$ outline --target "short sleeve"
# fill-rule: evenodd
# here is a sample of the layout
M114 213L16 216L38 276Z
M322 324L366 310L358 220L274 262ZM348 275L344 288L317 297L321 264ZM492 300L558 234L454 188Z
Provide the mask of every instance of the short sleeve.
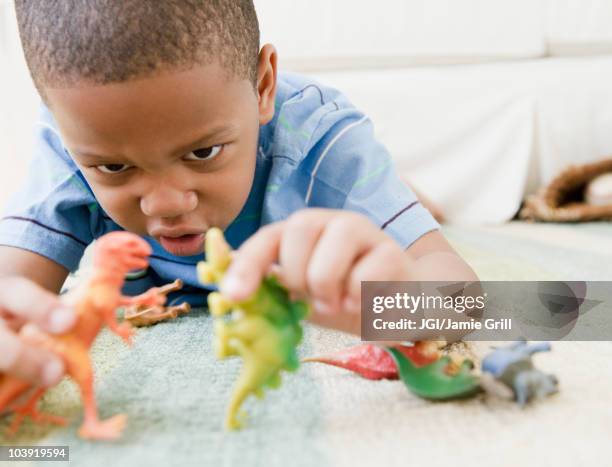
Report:
M43 109L42 120L37 123L35 131L35 150L27 179L23 187L11 197L4 207L0 221L0 244L32 251L53 260L72 272L76 270L86 247L93 241L94 226L98 223L100 215L100 207L77 167L67 154L57 131L53 125L47 110Z
M314 133L310 148L302 163L306 168L308 176L305 198L306 206L330 207L355 211L364 214L391 236L405 249L423 235L433 230L439 229L439 225L430 213L418 200L415 194L399 176L389 152L375 137L373 125L369 118L352 106L341 94L333 101L336 106L321 119L319 134Z

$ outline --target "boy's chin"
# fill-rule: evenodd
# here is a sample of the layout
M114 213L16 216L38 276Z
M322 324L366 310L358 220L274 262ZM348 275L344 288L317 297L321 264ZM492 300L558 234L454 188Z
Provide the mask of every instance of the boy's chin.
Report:
M165 251L176 256L191 256L203 253L204 246L205 234L201 233L202 234L196 234L184 235L180 237L167 237L161 236L158 241Z

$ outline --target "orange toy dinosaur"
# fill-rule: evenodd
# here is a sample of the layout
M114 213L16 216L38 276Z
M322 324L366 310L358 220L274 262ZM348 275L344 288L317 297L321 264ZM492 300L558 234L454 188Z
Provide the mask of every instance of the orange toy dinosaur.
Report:
M28 324L21 329L20 336L26 341L55 353L63 359L68 373L80 387L84 406L84 420L78 434L85 439L117 439L126 425L126 415L120 414L103 421L99 419L94 395L92 366L88 351L104 324L129 344L134 331L129 323L118 324L115 311L118 307L132 305L157 306L165 303L165 295L159 293L158 288L153 288L136 297L124 297L121 292L125 276L131 270L146 268L152 250L148 243L136 235L126 232L112 232L98 239L95 245L92 273L86 281L62 297L62 301L74 308L78 318L72 331L59 336L52 336L43 332L36 326ZM15 415L8 433L15 434L25 416L30 416L34 421L67 424L63 418L41 413L35 407L47 388L34 387L29 383L9 375L0 376L0 413L7 409Z

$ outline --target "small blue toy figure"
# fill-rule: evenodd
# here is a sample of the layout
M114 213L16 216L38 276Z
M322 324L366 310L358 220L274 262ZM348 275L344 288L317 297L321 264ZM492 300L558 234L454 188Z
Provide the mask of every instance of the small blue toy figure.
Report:
M482 373L481 384L487 391L510 398L514 398L521 407L526 405L532 398L542 398L558 391L558 379L553 375L544 373L534 367L531 357L534 353L551 350L550 343L544 342L529 345L526 341L522 340L514 343L506 347L498 348L482 360Z

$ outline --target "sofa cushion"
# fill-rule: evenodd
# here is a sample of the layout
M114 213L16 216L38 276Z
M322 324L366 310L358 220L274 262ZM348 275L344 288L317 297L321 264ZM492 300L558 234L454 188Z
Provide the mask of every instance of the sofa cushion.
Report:
M612 2L608 0L457 0L380 0L375 3L363 0L313 0L307 3L281 2L274 0L255 0L261 26L263 41L274 43L279 50L280 63L283 67L297 71L360 68L402 67L419 65L477 63L498 60L534 58L546 56L562 56L612 54Z

